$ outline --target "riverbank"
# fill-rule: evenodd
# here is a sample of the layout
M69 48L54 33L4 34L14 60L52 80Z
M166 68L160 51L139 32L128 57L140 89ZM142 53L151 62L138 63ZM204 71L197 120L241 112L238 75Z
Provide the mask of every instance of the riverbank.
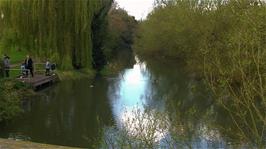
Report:
M5 139L0 139L0 148L3 149L9 149L26 148L30 148L34 149L34 148L51 149L78 149L78 148L62 146L52 145L36 143L25 141L20 141Z
M0 90L0 122L4 121L9 120L15 117L20 113L22 112L21 105L21 101L35 95L35 94L28 85L25 84L16 80L10 79L0 79L0 85L1 83Z
M96 73L96 71L89 69L83 69L81 70L59 70L55 73L58 75L60 81L67 80L74 80L86 78L91 78L95 77Z
M19 114L23 111L21 107L21 102L22 100L26 100L32 96L33 96L39 93L34 92L32 88L29 84L23 83L17 80L16 77L18 75L12 75L9 79L4 78L0 78L0 85L1 83L0 92L0 111L1 109L0 118L0 122L11 120L15 117L21 115ZM58 77L59 81L77 80L86 79L92 79L96 76L97 72L93 70L89 69L82 69L80 70L56 70L56 72L55 72ZM99 72L100 75L107 76L112 76L116 74L120 71L113 71L113 69L108 69L111 67L109 66L105 66L109 68L104 70L104 72Z

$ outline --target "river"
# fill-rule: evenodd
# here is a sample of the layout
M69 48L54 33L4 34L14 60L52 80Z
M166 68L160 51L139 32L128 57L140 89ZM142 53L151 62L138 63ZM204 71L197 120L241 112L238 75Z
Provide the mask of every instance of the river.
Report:
M83 147L96 148L103 147L100 140L110 140L105 144L110 145L112 141L116 141L120 139L124 139L122 135L117 135L119 131L127 132L129 137L141 140L141 138L149 139L156 143L161 147L170 148L233 148L237 145L243 148L247 143L241 143L241 138L237 136L228 115L223 109L216 105L210 93L202 82L187 74L180 64L157 61L148 64L139 62L136 57L136 64L130 68L121 71L118 75L111 77L104 77L98 76L91 80L86 79L71 81L63 81L51 87L39 92L38 98L31 99L30 102L23 103L24 111L21 117L15 119L4 126L0 126L0 137L5 138L24 140L28 140L36 142L77 147ZM150 132L152 137L149 136Z

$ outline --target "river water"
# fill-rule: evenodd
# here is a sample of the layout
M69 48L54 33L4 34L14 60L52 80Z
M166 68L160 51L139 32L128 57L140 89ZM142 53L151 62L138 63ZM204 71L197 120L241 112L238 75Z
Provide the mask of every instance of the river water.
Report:
M127 132L129 137L140 138L148 138L148 134L152 133L151 140L157 143L160 147L171 148L233 148L241 142L241 138L237 136L226 112L221 108L215 104L210 93L203 84L203 82L199 81L185 72L181 65L175 63L161 62L159 61L147 64L139 62L136 57L136 64L130 68L121 71L118 75L106 78L98 76L94 79L89 80L85 79L72 81L63 81L54 86L39 92L40 96L36 97L29 102L22 103L25 110L21 117L15 119L4 126L0 126L0 137L13 139L26 140L43 143L79 147L99 148L101 143L99 143L101 139L116 141L122 136L115 133L120 131ZM245 143L242 142L240 146L244 147ZM168 144L165 142L174 142Z

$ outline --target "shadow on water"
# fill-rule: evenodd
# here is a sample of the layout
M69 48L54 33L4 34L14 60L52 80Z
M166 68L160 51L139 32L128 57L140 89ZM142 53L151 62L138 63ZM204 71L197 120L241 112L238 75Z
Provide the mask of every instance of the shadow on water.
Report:
M105 79L97 78L93 81L89 80L65 81L60 83L53 87L41 92L41 96L35 99L31 99L32 103L29 103L23 116L11 122L6 127L1 129L0 137L10 138L26 139L37 142L62 145L84 147L88 146L88 144L93 144L94 140L92 138L100 137L101 133L99 130L104 125L106 126L113 125L112 120L111 109L107 99L108 99L107 94L108 83ZM90 87L92 82L94 82L93 87Z

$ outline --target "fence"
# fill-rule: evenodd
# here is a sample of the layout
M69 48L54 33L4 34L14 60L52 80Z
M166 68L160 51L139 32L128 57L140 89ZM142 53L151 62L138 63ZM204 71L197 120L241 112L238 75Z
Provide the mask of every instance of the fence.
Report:
M30 74L30 69L22 69L21 66L17 65L13 66L13 67L9 69L11 75L10 76L18 78L29 79L31 79L32 78ZM35 71L32 73L41 75L43 74L44 76L46 71L45 67L45 64L47 63L34 63L33 71ZM27 76L25 75L28 74Z

